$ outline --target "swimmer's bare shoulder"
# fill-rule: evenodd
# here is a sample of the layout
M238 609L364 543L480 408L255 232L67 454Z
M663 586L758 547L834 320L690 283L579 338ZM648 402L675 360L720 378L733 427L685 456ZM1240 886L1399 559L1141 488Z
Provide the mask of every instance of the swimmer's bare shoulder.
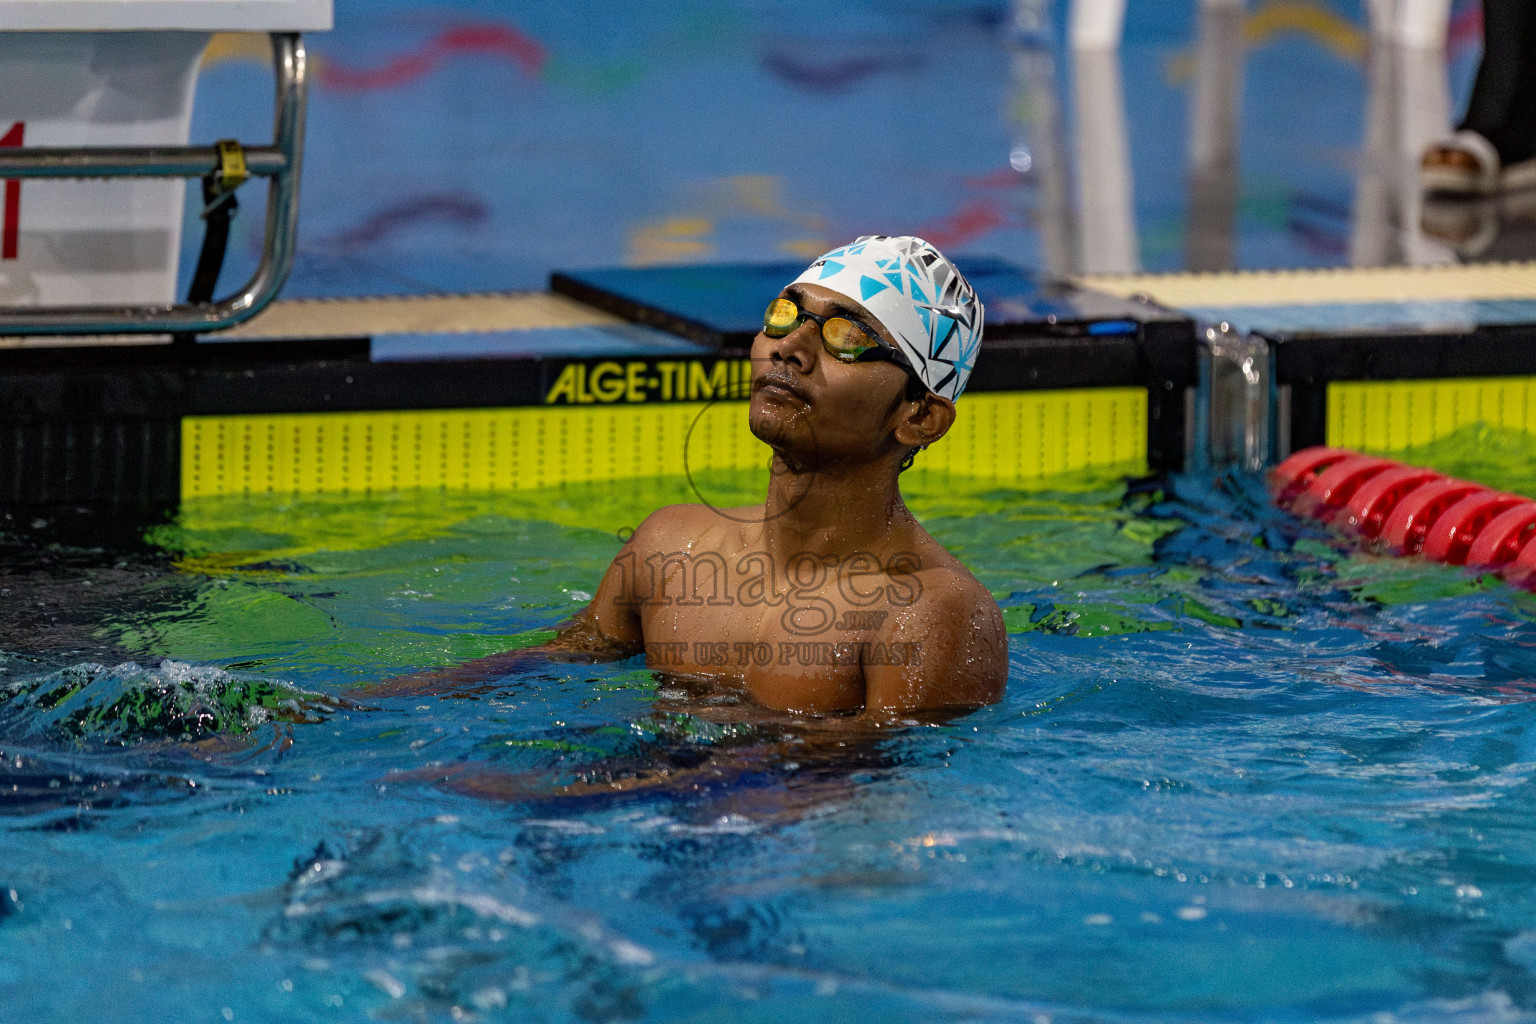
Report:
M909 712L980 707L1001 700L1007 683L1008 665L1006 632L1000 609L991 594L954 555L923 531L916 552L922 567L911 574L920 589L918 598L897 609L881 632L887 651L901 651L903 656L864 666L866 718L897 717Z
M639 608L651 595L641 592L650 577L638 570L654 554L717 549L729 541L719 513L705 505L680 504L661 507L647 516L626 541L606 571L591 602L564 627L552 644L568 650L598 653L606 650L627 656L644 649L644 641Z

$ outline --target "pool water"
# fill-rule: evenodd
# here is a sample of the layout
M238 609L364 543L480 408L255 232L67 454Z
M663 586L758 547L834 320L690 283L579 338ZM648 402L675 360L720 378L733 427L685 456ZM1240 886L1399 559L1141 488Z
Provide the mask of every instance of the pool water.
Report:
M1010 684L1004 702L953 721L835 743L804 722L731 720L688 709L638 663L543 666L459 699L370 697L369 682L538 640L583 602L620 543L614 534L660 502L688 497L683 481L504 495L200 502L135 546L44 543L46 521L11 527L0 720L0 1015L5 1020L822 1020L1514 1020L1536 1005L1532 871L1536 853L1536 602L1498 582L1441 566L1358 553L1326 530L1271 509L1257 479L1069 479L1027 492L947 485L912 497L913 508L1001 600L1010 630ZM665 770L688 782L605 796L601 783ZM1482 436L1437 453L1444 466L1501 440ZM752 488L751 479L706 480L716 496ZM575 797L558 788L579 779L600 784Z

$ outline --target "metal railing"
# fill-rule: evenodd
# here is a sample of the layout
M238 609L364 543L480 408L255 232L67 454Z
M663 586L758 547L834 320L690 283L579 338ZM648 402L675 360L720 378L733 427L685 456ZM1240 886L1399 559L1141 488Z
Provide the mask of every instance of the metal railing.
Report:
M226 298L204 303L134 306L68 306L0 307L0 335L161 333L188 334L229 329L257 314L275 298L292 270L297 234L299 188L308 82L306 54L300 35L275 33L271 36L277 84L272 145L243 148L248 173L270 178L262 256L255 273L240 291ZM45 178L178 177L199 178L217 172L222 162L217 146L92 148L0 148L0 179Z

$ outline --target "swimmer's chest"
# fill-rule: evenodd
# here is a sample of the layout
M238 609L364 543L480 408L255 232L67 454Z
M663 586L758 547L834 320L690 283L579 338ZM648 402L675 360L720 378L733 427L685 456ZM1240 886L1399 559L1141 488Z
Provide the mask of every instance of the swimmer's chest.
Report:
M732 680L744 684L755 700L770 707L810 711L850 710L864 706L866 664L900 664L901 646L888 640L893 612L913 599L914 581L891 581L883 574L866 574L853 581L827 578L814 582L803 572L798 580L819 585L796 586L794 576L776 586L765 580L762 586L713 587L683 566L669 567L639 608L648 666L659 671Z

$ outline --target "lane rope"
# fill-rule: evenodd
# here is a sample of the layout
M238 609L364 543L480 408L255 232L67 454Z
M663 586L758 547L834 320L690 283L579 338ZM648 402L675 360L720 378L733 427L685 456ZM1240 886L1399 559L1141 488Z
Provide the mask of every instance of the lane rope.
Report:
M1462 565L1497 573L1514 585L1536 590L1536 500L1428 470L1338 447L1318 446L1296 452L1270 471L1268 484L1276 504L1294 513L1331 524L1367 548L1399 556L1420 556L1447 564Z

